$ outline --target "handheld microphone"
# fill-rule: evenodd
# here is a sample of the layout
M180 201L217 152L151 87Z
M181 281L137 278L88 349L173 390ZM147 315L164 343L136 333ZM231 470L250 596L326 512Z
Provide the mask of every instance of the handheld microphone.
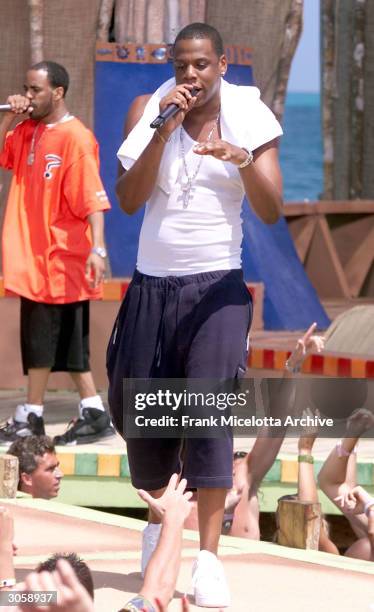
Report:
M154 119L150 125L151 128L155 129L163 126L166 121L177 114L177 112L181 110L179 106L173 103L167 106L165 110L163 111ZM190 92L192 97L196 96L201 89L193 88Z
M11 105L9 104L2 104L4 105L0 105L0 112L6 112L11 110Z

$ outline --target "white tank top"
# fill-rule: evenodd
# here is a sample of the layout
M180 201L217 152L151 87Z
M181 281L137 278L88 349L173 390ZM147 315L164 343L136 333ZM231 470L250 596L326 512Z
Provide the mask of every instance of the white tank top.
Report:
M238 169L232 163L219 161L210 156L204 156L192 185L188 206L183 207L184 197L183 186L187 181L180 147L178 147L180 156L178 178L170 195L167 195L157 184L147 204L139 239L137 269L142 273L154 276L179 276L209 271L241 268L242 219L241 212L244 190ZM191 150L196 142L183 129L183 138L186 162L189 176L193 176L201 158Z

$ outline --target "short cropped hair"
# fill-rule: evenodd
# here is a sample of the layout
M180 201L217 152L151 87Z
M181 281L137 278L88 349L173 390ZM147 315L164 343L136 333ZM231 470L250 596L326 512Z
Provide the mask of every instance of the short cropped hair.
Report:
M69 562L81 584L85 587L93 601L94 599L94 586L91 571L85 562L75 553L56 553L38 565L35 571L39 573L44 571L51 572L56 571L57 561L63 559Z
M12 444L6 453L16 456L19 461L19 473L31 474L38 466L38 457L42 458L45 453L55 453L55 446L51 438L45 435L38 436L34 435L21 437Z
M214 50L218 57L224 54L224 49L223 42L222 38L220 34L214 27L209 25L205 23L196 22L188 25L183 28L178 34L176 38L174 43L173 50L175 49L175 45L181 40L192 39L207 39L211 40Z
M65 67L55 62L51 61L41 61L31 66L31 70L45 70L48 76L48 80L50 84L53 88L62 87L64 91L64 98L66 94L69 86L69 75Z

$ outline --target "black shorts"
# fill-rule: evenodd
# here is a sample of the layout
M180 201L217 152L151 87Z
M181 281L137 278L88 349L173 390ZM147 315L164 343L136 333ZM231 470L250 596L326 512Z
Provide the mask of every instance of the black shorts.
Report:
M241 270L225 270L178 277L158 278L135 272L116 321L107 352L107 365L109 381L108 399L114 424L121 435L124 437L122 387L124 378L192 378L230 379L244 375L247 358L247 338L252 317L252 299L243 279ZM187 478L189 488L232 488L232 460L233 448L231 431L223 438L191 438L184 441L183 464L183 475ZM143 439L128 438L126 442L132 482L135 487L147 490L158 489L166 485L173 472L179 472L181 465L181 439Z
M20 325L21 333L21 347L23 371L26 376L30 368L49 368L53 371L80 372L90 371L89 358L89 301L84 301L65 304L49 304L37 302L21 297Z

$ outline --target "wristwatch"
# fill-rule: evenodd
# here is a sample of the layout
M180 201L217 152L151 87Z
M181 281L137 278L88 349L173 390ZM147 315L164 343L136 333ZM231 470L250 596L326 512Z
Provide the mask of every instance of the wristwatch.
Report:
M107 250L103 247L94 247L91 249L91 253L94 253L104 259L107 257Z

